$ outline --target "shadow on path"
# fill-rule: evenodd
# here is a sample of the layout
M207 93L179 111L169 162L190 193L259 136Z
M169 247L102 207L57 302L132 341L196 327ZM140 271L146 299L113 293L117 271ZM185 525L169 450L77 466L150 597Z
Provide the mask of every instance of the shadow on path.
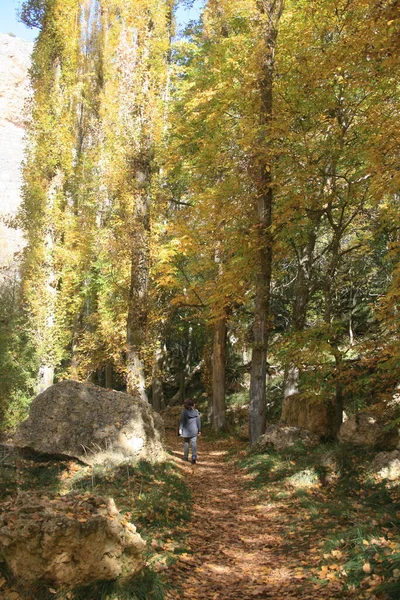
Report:
M289 538L287 516L280 505L265 501L260 502L246 486L246 474L226 458L233 442L229 440L210 442L203 438L199 442L199 462L193 465L182 460L181 441L175 438L169 440L169 450L184 474L193 495L193 517L188 526L188 544L191 553L184 556L166 572L166 580L172 587L165 597L169 600L212 600L293 599L312 600L344 598L334 584L321 593L305 578L304 569L307 559L304 540L299 539L298 545L293 537ZM236 449L240 451L239 443L234 443Z

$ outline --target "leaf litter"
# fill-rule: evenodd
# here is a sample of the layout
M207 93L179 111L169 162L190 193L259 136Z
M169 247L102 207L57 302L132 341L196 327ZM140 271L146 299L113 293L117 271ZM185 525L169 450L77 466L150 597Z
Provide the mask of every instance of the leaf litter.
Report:
M324 600L347 599L385 600L397 597L379 590L386 576L375 573L370 560L366 560L361 550L374 552L375 563L379 558L378 548L392 554L399 551L399 539L390 541L390 531L378 538L360 540L360 560L357 566L358 581L354 583L348 579L351 559L348 538L341 539L352 526L347 515L338 515L334 520L325 505L330 499L328 491L319 486L304 493L305 497L315 500L318 510L310 511L301 494L283 489L281 481L265 485L262 491L249 487L249 473L238 466L233 456L245 455L243 443L227 439L208 441L202 437L198 462L193 466L181 460L181 449L178 440L170 438L170 447L179 467L183 472L193 496L193 515L187 531L187 551L164 575L170 590L166 596L166 600L176 600L178 592L181 600L251 600L257 598L270 599ZM356 494L353 508L356 515L370 521L374 514ZM326 552L326 543L333 533L337 539L332 550ZM393 570L386 574L388 579L393 574Z

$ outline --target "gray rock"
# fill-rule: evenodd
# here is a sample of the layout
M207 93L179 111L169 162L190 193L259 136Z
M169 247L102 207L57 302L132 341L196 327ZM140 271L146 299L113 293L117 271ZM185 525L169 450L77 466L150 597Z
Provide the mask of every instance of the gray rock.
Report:
M138 397L88 384L79 383L74 381L64 381L50 387L36 397L31 406L28 419L19 426L13 438L13 445L28 452L39 454L49 454L57 457L71 457L90 465L99 464L119 464L125 461L143 459L153 462L164 459L164 426L161 418L147 402Z
M28 586L32 583L42 581L55 587L65 586L70 587L105 580L113 580L121 576L130 576L139 571L144 565L142 554L145 543L132 524L126 521L116 508L113 500L91 495L71 495L53 499L46 496L22 493L13 501L0 505L0 559L20 582Z
M300 443L309 448L316 446L319 442L319 437L311 432L301 428L281 425L271 425L266 428L265 432L258 442L258 446L262 448L267 447L274 447L276 450L281 451Z
M400 440L398 427L388 428L391 421L390 415L386 415L378 408L371 407L370 409L357 413L344 422L341 427L339 433L338 438L340 442L352 444L358 446L367 446L385 450L394 450L398 445Z
M382 452L377 455L371 465L371 473L381 479L387 479L391 481L396 481L400 480L400 450L396 450L391 452Z

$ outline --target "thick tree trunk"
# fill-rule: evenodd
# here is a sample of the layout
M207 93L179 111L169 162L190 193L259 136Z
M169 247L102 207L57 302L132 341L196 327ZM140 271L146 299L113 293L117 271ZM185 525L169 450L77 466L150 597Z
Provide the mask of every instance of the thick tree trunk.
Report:
M272 268L272 250L269 246L261 253L259 258L261 265L260 276L257 282L255 316L253 330L254 340L253 344L250 389L250 411L249 418L250 444L254 445L265 430L266 422L266 384L268 339L267 322L269 315L271 274Z
M135 175L138 192L134 209L131 258L131 276L127 325L127 358L126 362L127 376L127 393L139 393L140 397L147 401L145 369L143 358L143 347L146 340L148 312L147 300L148 295L150 260L150 183L151 177L150 158L143 154L136 167Z
M212 430L216 432L220 431L225 426L226 411L225 392L226 358L227 330L226 319L224 316L214 324L213 344L212 365L212 393L211 420Z
M259 82L260 104L260 137L258 141L259 146L258 171L256 175L256 182L258 193L258 198L256 208L258 238L257 242L258 252L258 269L256 285L255 312L253 330L253 343L250 394L250 419L249 424L250 442L253 446L264 432L266 423L266 388L268 335L268 324L270 313L270 290L272 271L272 249L273 241L271 233L273 199L271 165L265 157L268 146L269 129L272 118L274 66L274 52L276 43L279 21L283 8L283 0L259 0L257 4L260 14L262 42L260 57L262 62Z

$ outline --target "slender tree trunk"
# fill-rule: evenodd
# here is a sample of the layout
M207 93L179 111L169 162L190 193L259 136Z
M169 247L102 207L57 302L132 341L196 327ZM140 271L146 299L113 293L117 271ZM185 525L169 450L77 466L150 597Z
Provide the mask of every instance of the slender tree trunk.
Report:
M258 168L256 176L256 181L258 192L256 211L258 238L258 271L256 281L255 304L255 312L253 328L253 343L250 394L250 419L249 423L250 437L250 444L254 445L264 432L266 423L266 384L268 340L268 324L270 313L270 291L272 272L272 249L273 241L271 233L273 196L271 166L265 158L268 146L268 130L271 125L273 101L274 55L278 29L278 24L283 8L283 0L258 0L257 5L259 10L262 30L262 45L260 56L262 63L259 83L260 103L260 130Z
M195 368L191 370L190 374L186 379L184 371L180 371L180 383L178 392L171 398L168 404L170 406L174 406L181 403L185 402L185 393L186 387L194 378L197 374L201 372L204 367L205 361L204 359L197 364Z
M50 387L54 383L55 363L55 350L57 342L55 336L56 314L57 290L57 275L54 262L55 233L51 222L45 236L45 258L44 267L46 275L45 282L45 300L44 304L46 308L44 322L41 326L41 331L38 331L38 338L40 339L41 353L38 380L38 389L39 393ZM57 195L62 187L64 179L62 171L58 170L54 176L49 187L48 198L48 210L50 214L53 211Z
M317 228L322 216L322 212L318 212L312 220L312 225L308 233L308 237L306 245L300 251L296 251L298 261L296 278L294 288L294 293L292 313L292 321L291 332L297 332L303 331L306 325L308 307L311 290L311 284L314 252L317 236ZM283 393L284 399L299 392L300 369L289 360L286 365L285 370Z
M227 330L226 319L224 316L214 324L213 344L212 365L212 395L211 418L211 423L213 431L218 432L224 427L226 415L225 390L226 357L227 335Z
M113 389L113 368L112 363L107 363L105 367L105 387L108 389Z
M343 213L338 225L334 226L333 237L331 245L331 258L326 271L324 283L324 297L325 303L324 318L326 325L331 325L332 321L333 301L333 297L335 278L341 258L341 242L343 234ZM335 390L334 413L332 419L332 434L337 435L343 420L343 387L341 382L342 358L342 352L340 351L338 341L335 332L331 332L328 341L335 360ZM333 224L333 218L329 219Z
M184 404L186 398L185 397L186 379L185 374L185 370L181 370L179 374L179 402L180 404Z
M164 358L162 350L161 345L159 345L155 352L153 367L152 382L152 404L153 408L157 411L161 411L165 406L164 395L163 390L162 369Z
M266 385L268 338L267 323L269 315L270 297L270 289L272 266L272 250L270 242L268 242L268 247L264 248L264 252L260 253L259 260L261 264L260 275L257 281L255 315L253 329L254 340L253 344L251 374L250 389L250 444L255 444L260 436L264 433L266 424Z

